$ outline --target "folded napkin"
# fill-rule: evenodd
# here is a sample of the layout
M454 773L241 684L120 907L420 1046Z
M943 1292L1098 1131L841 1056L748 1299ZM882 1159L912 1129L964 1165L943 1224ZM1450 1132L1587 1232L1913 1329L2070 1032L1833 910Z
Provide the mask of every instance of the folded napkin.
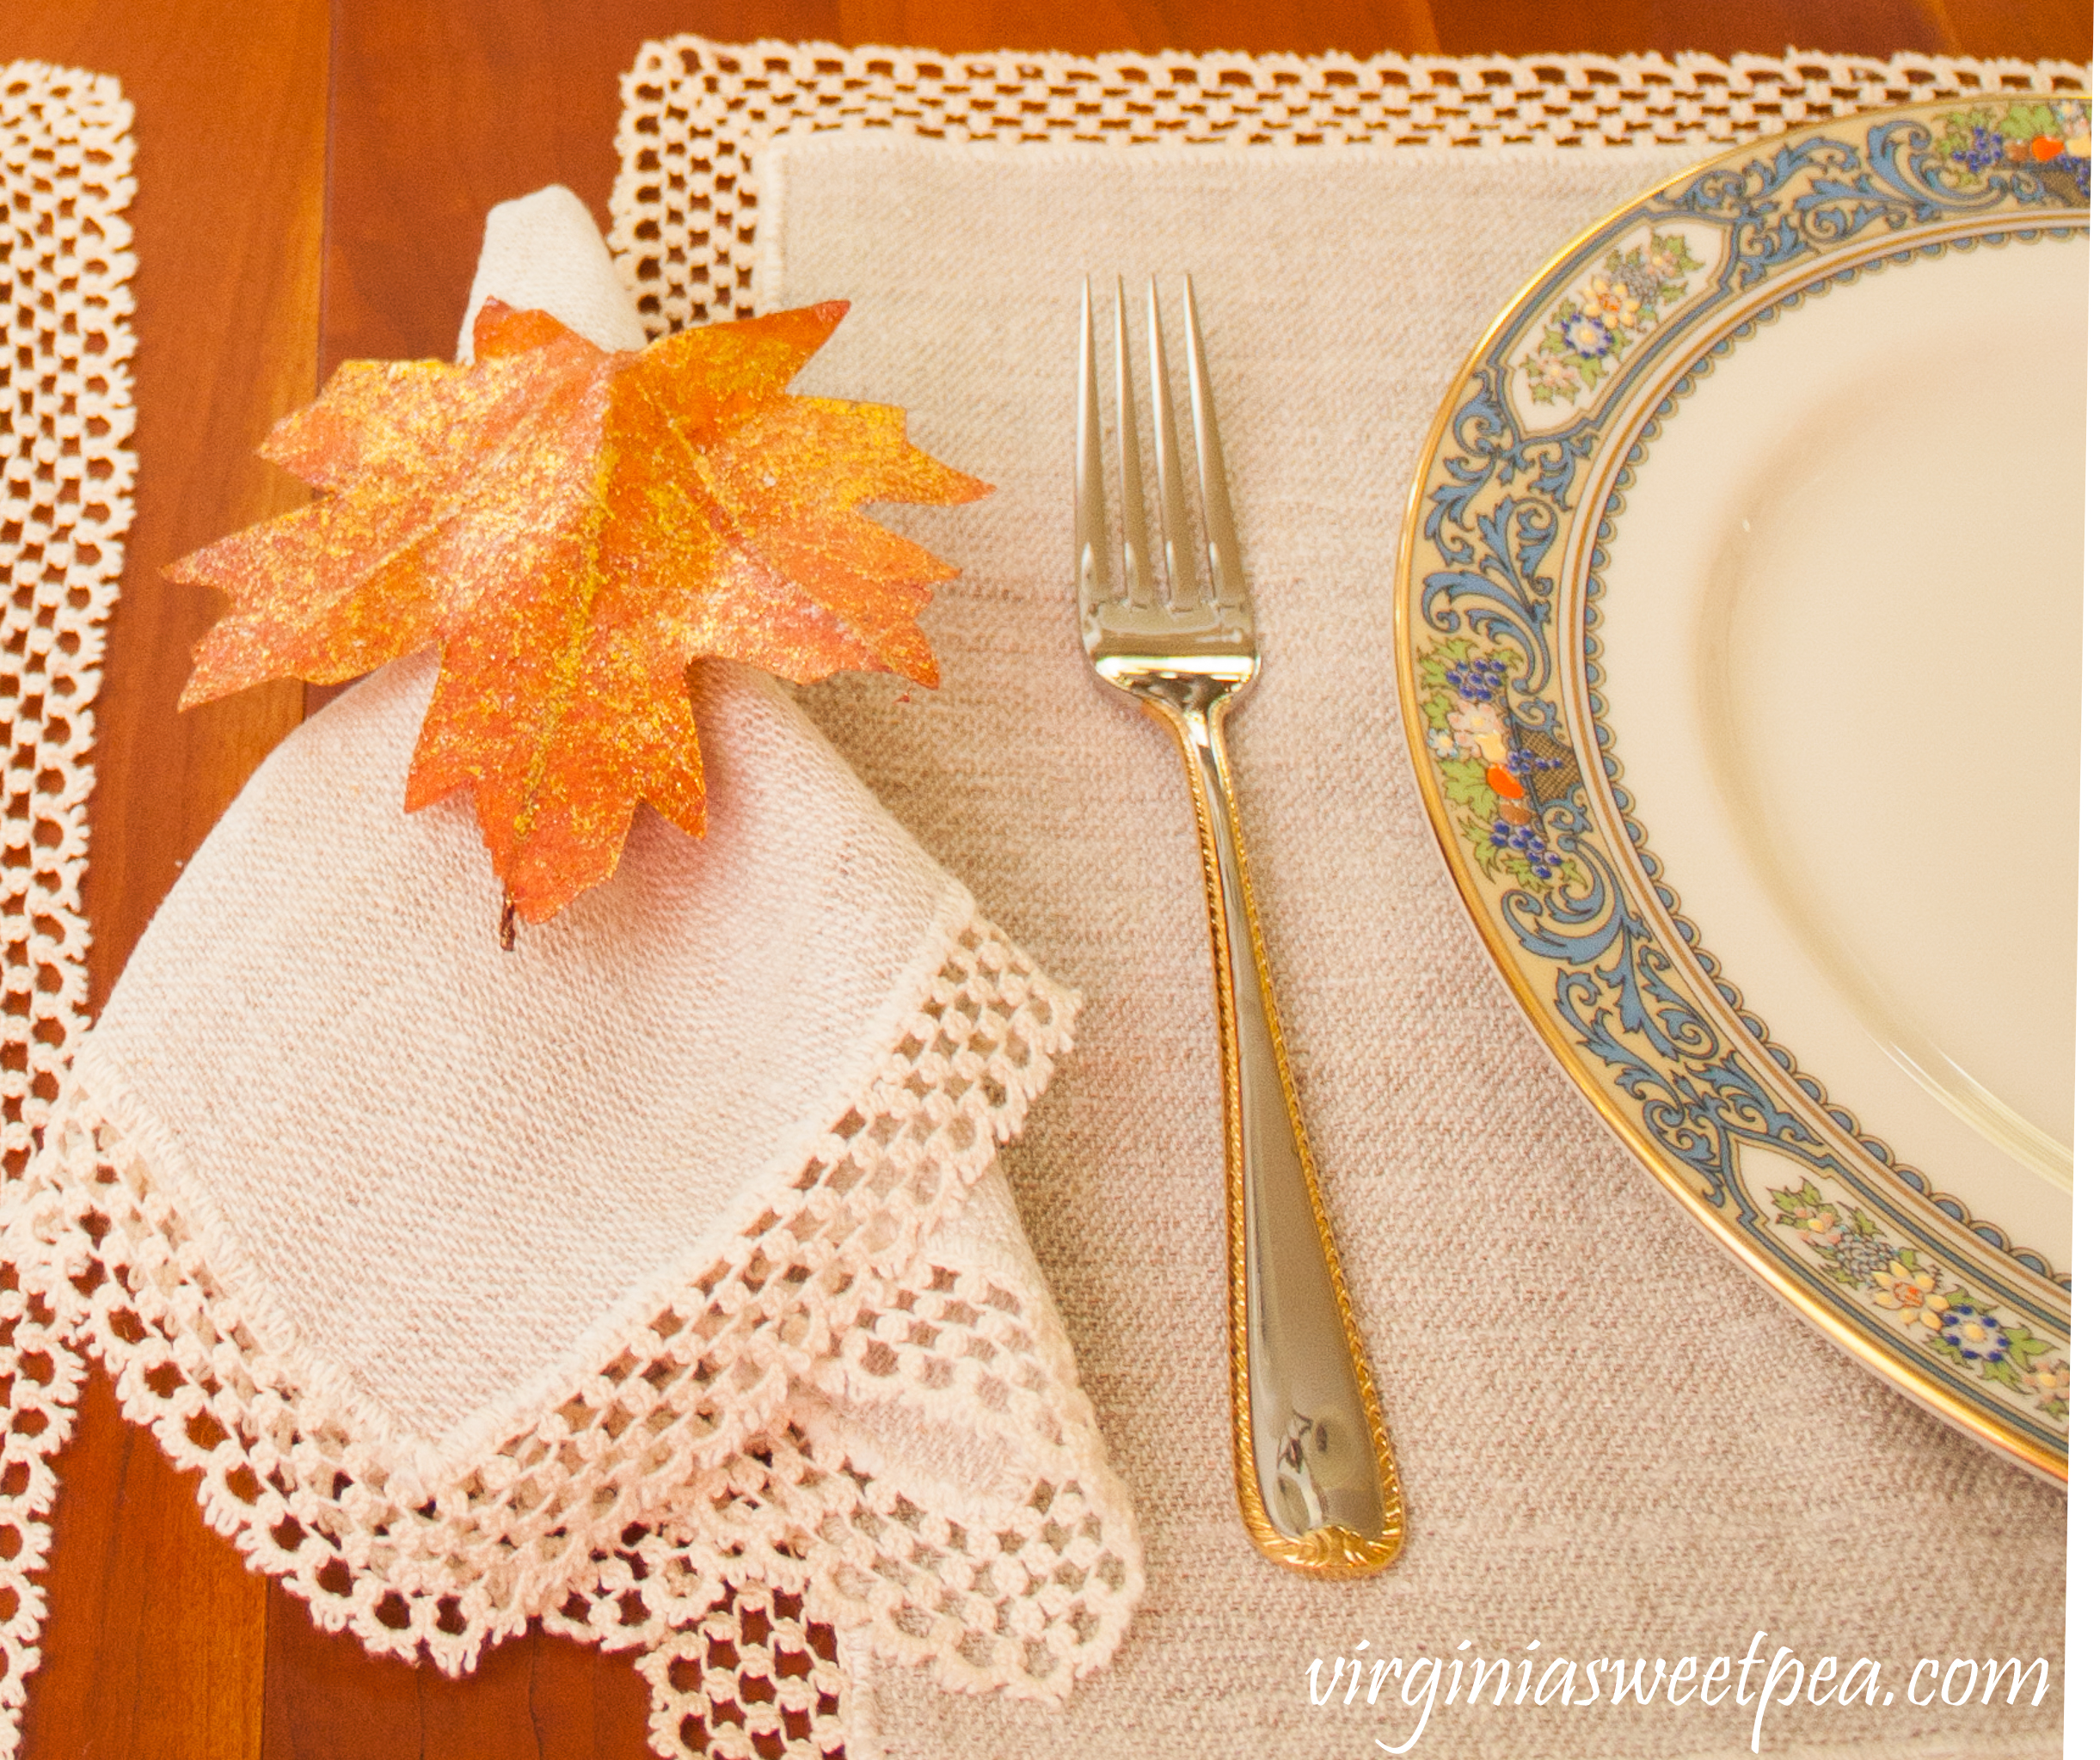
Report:
M1141 1583L1134 1527L996 1161L1066 1047L1078 1002L980 916L771 681L725 663L703 666L697 696L711 828L697 843L642 811L616 877L502 951L500 893L464 798L403 815L405 775L435 667L428 657L388 667L301 727L264 764L186 870L77 1054L28 1179L8 1193L0 1254L18 1268L15 1345L39 1370L18 1377L54 1447L82 1344L109 1365L128 1414L194 1468L212 1524L366 1647L460 1670L530 1619L643 1657L659 1752L683 1753L740 1688L709 1643L735 1637L737 1589L772 1589L845 1634L844 1654L735 1709L746 1735L845 1730L858 1670L870 1658L927 1665L947 1686L1056 1697L1115 1647ZM557 190L495 211L475 294L542 306L608 347L640 343L635 314L580 203Z
M1049 1725L890 1671L869 1696L872 1722L898 1753L934 1760L1127 1756L1277 1753L1360 1758L1407 1742L1423 1709L1373 1665L1440 1663L1442 1688L1415 1753L1613 1760L1747 1752L1759 1693L1658 1696L1653 1661L1796 1653L1877 1661L1890 1703L1774 1702L1759 1731L1762 1753L2009 1757L2061 1750L2064 1499L1883 1387L1743 1272L1629 1156L1533 1039L1475 936L1424 819L1408 757L1391 645L1394 560L1418 455L1442 395L1499 306L1563 241L1680 166L1686 150L928 143L901 126L783 137L754 156L751 298L762 309L850 291L855 310L802 383L924 408L916 435L1002 485L947 549L965 572L929 614L947 682L903 714L877 680L841 678L801 693L802 704L891 809L1014 933L1089 995L1088 1028L1007 1169L1146 1537L1146 1609L1123 1653ZM1078 279L1194 273L1264 667L1232 730L1243 828L1306 1123L1409 1499L1410 1547L1386 1573L1352 1585L1309 1583L1262 1562L1241 1531L1230 1475L1216 1044L1202 890L1181 767L1157 727L1092 680L1078 653L1071 588L1071 422ZM2041 1706L1950 1693L1905 1697L1916 1664L2018 1656L2055 1671ZM1575 1665L1571 1700L1514 1698L1560 1658ZM1472 1659L1508 1661L1510 1698L1473 1691ZM1645 1665L1649 1701L1614 1694L1612 1661ZM942 516L910 509L898 521L915 538L949 537Z

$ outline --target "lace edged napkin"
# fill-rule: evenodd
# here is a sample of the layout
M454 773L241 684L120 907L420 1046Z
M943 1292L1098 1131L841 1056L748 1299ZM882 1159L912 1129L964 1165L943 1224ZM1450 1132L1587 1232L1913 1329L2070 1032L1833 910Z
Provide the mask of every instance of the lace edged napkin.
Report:
M699 843L642 813L617 877L502 951L499 896L464 801L402 814L403 778L435 667L427 658L379 672L291 735L251 780L156 917L67 1077L31 1172L7 1192L0 1253L20 1279L3 1303L13 1327L13 1519L40 1526L86 1350L111 1369L126 1414L193 1469L212 1524L367 1647L461 1671L529 1620L640 1655L659 1752L704 1750L734 1688L720 1655L754 1592L778 1624L821 1621L843 1634L740 1713L740 1741L845 1739L857 1677L869 1659L929 1665L947 1686L1055 1698L1115 1648L1141 1585L1135 1529L996 1161L1068 1045L1078 999L1037 969L876 803L779 688L711 662L698 701L712 822ZM640 343L636 317L580 203L552 190L495 211L476 293L541 305L608 347Z

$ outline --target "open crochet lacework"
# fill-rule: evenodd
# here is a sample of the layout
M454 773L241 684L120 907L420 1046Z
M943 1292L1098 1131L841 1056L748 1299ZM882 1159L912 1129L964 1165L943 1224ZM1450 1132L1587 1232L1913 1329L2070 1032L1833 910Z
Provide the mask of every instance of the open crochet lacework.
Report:
M665 1755L837 1751L845 1738L849 1677L834 1632L886 1661L930 1665L950 1687L1055 1697L1112 1653L1141 1585L1134 1529L1048 1303L982 1267L1012 1258L1020 1230L993 1160L1047 1081L1077 1004L981 918L969 917L896 1047L799 1173L713 1268L633 1328L612 1360L448 1485L413 1486L261 1346L120 1115L74 1077L55 1108L42 1154L5 1197L0 1327L15 1357L0 1473L21 1544L8 1586L9 1687L18 1707L40 1609L28 1574L47 1548L54 1454L66 1436L87 1347L111 1370L127 1418L150 1427L173 1461L199 1471L210 1524L310 1603L316 1620L382 1651L458 1671L530 1618L610 1649L637 1648L653 1692L652 1740ZM953 1476L894 1474L887 1442L903 1425L921 1462L936 1432Z
M1581 53L1507 57L1183 54L947 53L908 48L764 42L732 45L686 35L645 44L623 82L611 248L634 290L649 335L753 311L759 148L778 133L871 127L948 141L1069 141L1117 146L1169 144L1620 146L1681 141L1723 144L1860 109L1970 94L2085 91L2088 71L2073 63L1811 53L1613 57Z
M24 62L0 67L0 310L5 311L6 349L0 359L0 567L8 594L0 616L0 699L7 721L4 834L0 842L0 971L4 972L4 1006L0 1008L0 1157L9 1177L21 1173L87 1014L86 932L79 897L86 856L93 698L99 684L105 619L114 600L132 512L132 454L130 226L120 216L132 196L131 108L114 78Z
M6 719L4 831L0 836L0 1181L20 1180L86 1021L88 930L81 911L95 696L100 680L104 622L114 600L132 508L130 227L120 216L132 197L131 109L114 77L20 61L0 68L0 309L5 312L6 350L0 357L0 569L7 593L0 617L0 700ZM5 1323L0 1323L0 1377L21 1393L0 1459L0 1748L10 1747L43 1603L32 1578L47 1555L48 1534L25 1513L49 1507L50 1473L37 1438L64 1429L57 1405L78 1378L71 1352L29 1343L30 1363L17 1373Z
M977 1181L997 1227L1012 1221L994 1161L1065 1040L1068 1002L981 922L963 933L895 1058L736 1251L642 1325L598 1374L451 1484L408 1493L260 1348L119 1119L58 1076L85 1021L85 935L78 913L92 693L130 506L127 293L128 110L113 81L19 64L0 75L9 336L0 556L11 571L0 681L12 714L6 826L5 1191L0 1191L0 1756L14 1752L40 1621L54 1469L90 1349L111 1369L126 1413L200 1480L211 1524L367 1647L458 1670L530 1616L585 1640L642 1652L659 1752L814 1756L853 1746L850 1677L865 1653L933 1666L949 1685L1055 1696L1113 1652L1140 1586L1136 1536L1052 1312L942 1245ZM1593 144L1745 138L1820 115L1931 95L2083 89L2082 68L1909 57L1539 58L943 55L912 50L713 43L690 36L645 46L624 82L612 243L651 334L752 310L759 148L783 130L872 126L949 139ZM878 1390L891 1403L912 1413L990 1414L1014 1444L999 1497L918 1502L885 1469ZM51 1117L45 1151L26 1177L33 1133Z

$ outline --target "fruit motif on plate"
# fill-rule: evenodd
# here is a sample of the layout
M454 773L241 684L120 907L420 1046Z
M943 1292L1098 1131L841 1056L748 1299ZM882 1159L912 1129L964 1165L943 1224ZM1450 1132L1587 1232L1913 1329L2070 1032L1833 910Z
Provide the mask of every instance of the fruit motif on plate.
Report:
M1925 163L1933 163L1949 187L1966 193L1985 187L1992 173L2023 169L2033 172L2063 200L2090 201L2091 161L2090 106L2083 101L1991 103L1944 116Z
M1581 862L1572 852L1573 812L1566 806L1578 780L1573 752L1555 732L1555 706L1511 694L1522 659L1512 650L1483 649L1464 636L1440 644L1421 657L1421 697L1428 747L1482 868L1529 889L1584 881Z
M1735 923L1725 960L1679 895L1682 871L1714 878L1685 850L1669 880L1636 801L1669 801L1663 772L1635 782L1606 691L1640 690L1639 644L1606 654L1604 573L1627 555L1626 490L1662 443L1692 393L1700 409L1765 370L1733 365L1754 341L1759 362L1800 377L1771 396L1819 409L1829 386L1766 340L1867 286L1883 290L1906 322L1928 328L1941 318L1938 292L1979 264L2056 290L2070 243L2082 265L2090 227L2091 103L2083 97L1978 92L1973 97L1818 121L1733 147L1604 218L1517 293L1454 382L1421 455L1400 564L1401 680L1423 800L1466 906L1527 1015L1604 1117L1673 1196L1820 1328L1935 1410L2042 1472L2065 1474L2068 1416L2068 1278L2054 1272L2054 1211L2013 1202L1986 1180L1976 1212L1959 1143L1932 1162L1962 1197L1904 1161L1850 1108L1859 1084L1910 1131L1942 1124L1904 1112L1868 1027L1833 1012L1811 1072L1738 988L1745 962L1761 974L1756 999L1800 1000L1746 948L1780 947ZM1636 627L1637 597L1621 592L1610 616L1614 641ZM1650 604L1682 611L1658 550ZM1679 714L1675 674L1649 707ZM1685 552L1680 585L1696 585L1706 564ZM1650 672L1678 635L1649 636ZM1834 1058L1851 1085L1833 1092L1823 1074ZM1653 743L1671 737L1660 712L1644 725Z

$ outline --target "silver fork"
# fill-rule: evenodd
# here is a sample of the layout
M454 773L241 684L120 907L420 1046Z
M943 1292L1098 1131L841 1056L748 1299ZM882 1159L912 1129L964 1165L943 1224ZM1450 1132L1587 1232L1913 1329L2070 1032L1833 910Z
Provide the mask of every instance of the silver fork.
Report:
M1133 697L1174 733L1188 770L1206 879L1219 1015L1224 1092L1234 1468L1239 1509L1255 1545L1269 1560L1323 1578L1369 1574L1392 1561L1405 1540L1400 1485L1317 1186L1283 1048L1263 947L1248 887L1223 724L1228 708L1253 684L1260 666L1253 616L1244 585L1192 286L1183 279L1188 390L1207 553L1207 578L1200 579L1183 494L1175 411L1166 375L1157 285L1149 289L1150 402L1165 567L1155 580L1146 530L1128 334L1120 279L1115 300L1116 430L1121 454L1121 586L1109 539L1102 466L1090 288L1083 290L1075 505L1075 569L1083 647L1098 676Z

